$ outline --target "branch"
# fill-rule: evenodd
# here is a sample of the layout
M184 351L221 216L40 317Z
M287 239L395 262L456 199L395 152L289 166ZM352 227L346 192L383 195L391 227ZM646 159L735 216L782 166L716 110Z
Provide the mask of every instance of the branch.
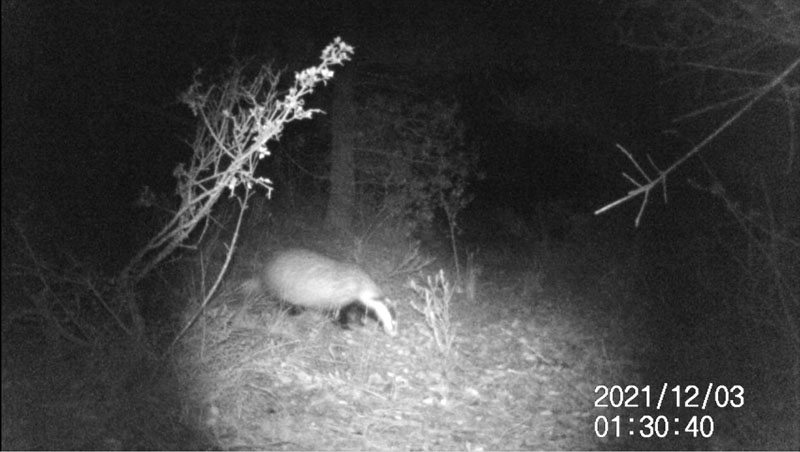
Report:
M735 122L757 102L782 83L800 64L800 58L792 63L769 83L750 93L751 99L713 132L683 156L676 161L665 170L661 171L656 168L658 176L651 179L642 169L633 156L625 148L618 144L617 146L633 163L636 168L648 183L641 184L626 174L622 175L633 183L637 188L629 191L627 195L595 211L596 216L641 194L645 195L635 222L636 227L638 227L651 190L660 183L664 184L665 195L666 197L666 177L707 145Z

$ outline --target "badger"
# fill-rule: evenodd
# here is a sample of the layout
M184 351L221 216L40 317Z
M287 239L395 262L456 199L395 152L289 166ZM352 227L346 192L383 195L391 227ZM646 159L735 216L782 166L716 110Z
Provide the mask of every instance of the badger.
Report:
M293 306L337 313L342 325L346 327L351 321L359 321L363 324L366 317L371 316L378 320L387 334L394 337L397 333L397 324L394 310L387 306L389 302L378 285L357 265L337 261L312 251L301 249L290 249L276 253L267 263L256 282L259 287L270 292L281 300Z

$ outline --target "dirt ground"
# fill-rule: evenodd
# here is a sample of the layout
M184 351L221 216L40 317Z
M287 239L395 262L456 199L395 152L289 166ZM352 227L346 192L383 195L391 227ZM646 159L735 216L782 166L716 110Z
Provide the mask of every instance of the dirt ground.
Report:
M400 334L392 339L373 324L347 331L318 316L288 317L265 328L265 312L252 311L255 328L226 328L189 337L183 355L160 365L139 357L122 343L111 342L88 349L45 341L36 325L18 325L4 332L2 347L2 448L32 450L218 450L489 450L792 449L792 402L784 390L791 380L781 367L780 352L759 361L745 353L731 354L731 346L719 342L719 324L682 329L633 307L637 300L580 291L542 285L534 273L500 268L488 274L476 299L455 298L452 307L455 340L447 353L436 347L436 339L420 314L400 305ZM661 384L743 385L746 396L743 409L693 410L600 407L598 386L657 386ZM649 438L639 433L601 434L602 422L619 415L621 419L663 415L667 419L709 415L716 428L710 438L694 437L682 430L663 439Z

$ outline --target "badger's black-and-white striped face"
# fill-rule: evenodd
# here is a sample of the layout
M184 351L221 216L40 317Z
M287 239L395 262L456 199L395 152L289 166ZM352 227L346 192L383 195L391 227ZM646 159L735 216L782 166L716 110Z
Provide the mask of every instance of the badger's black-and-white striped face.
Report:
M362 301L368 310L373 312L381 324L385 332L391 336L397 336L397 322L395 313L393 308L387 305L385 297L380 299L368 299L368 301Z
M370 309L363 303L359 301L354 302L341 309L338 316L338 320L341 326L346 329L350 329L352 325L365 326L368 318L378 322L383 327L385 332L391 336L397 335L397 321L395 309L391 305L386 299L376 300L385 305L388 312L388 318L386 313L381 314L382 309Z

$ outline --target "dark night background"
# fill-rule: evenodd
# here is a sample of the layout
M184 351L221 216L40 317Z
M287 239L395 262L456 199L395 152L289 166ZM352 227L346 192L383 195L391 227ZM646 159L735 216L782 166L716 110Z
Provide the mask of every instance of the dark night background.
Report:
M405 1L386 6L328 2L285 2L248 2L179 2L144 4L84 5L80 2L56 2L49 6L9 2L5 13L3 76L3 197L5 209L32 208L57 226L46 232L62 243L76 241L72 247L107 247L103 237L116 244L129 233L132 205L144 184L169 192L173 165L186 159L193 123L188 110L176 100L198 66L212 73L230 62L230 55L259 58L293 70L314 62L323 45L338 35L355 46L357 63L383 65L393 75L421 77L439 85L446 96L459 100L470 141L480 144L489 182L486 188L515 203L531 203L556 196L580 199L586 209L597 207L619 193L622 184L615 168L620 161L612 143L644 138L656 130L670 95L652 89L657 76L652 58L618 47L609 6L594 2L443 2L424 7ZM523 98L534 105L519 112L505 107L498 96ZM627 127L635 117L638 127Z
M774 176L786 167L791 125L779 103L759 102L741 121L668 178L668 203L664 203L660 186L652 195L638 228L633 225L642 199L637 198L597 217L592 212L625 195L632 186L620 173L637 174L615 145L619 143L646 163L648 155L663 170L724 122L734 108L678 123L672 119L743 92L726 79L678 68L666 55L634 44L642 31L666 29L658 15L646 12L655 2L586 0L393 2L287 1L2 1L2 193L4 269L22 255L9 222L21 217L37 250L60 250L113 274L151 234L152 213L134 206L143 186L168 194L174 192L173 168L190 157L196 118L177 100L199 66L208 74L218 74L236 57L287 69L284 78L317 62L321 50L337 36L355 47L354 60L343 69L358 74L367 90L403 86L459 104L467 147L478 151L483 178L470 185L475 199L463 214L464 244L491 248L502 227L499 212L515 212L520 222L538 225L537 206L555 205L584 222L595 237L609 237L640 254L625 271L637 274L639 283L624 289L629 297L647 299L637 326L648 330L660 357L643 366L654 381L670 380L676 367L684 379L740 381L725 367L691 371L706 356L681 357L674 344L700 337L727 353L742 346L741 360L751 380L769 388L776 372L747 356L761 356L787 336L780 327L753 328L745 311L730 304L749 275L735 264L755 238L739 231L724 202L696 186L712 186L711 173L744 209L758 210L762 192L785 194L770 206L783 218L791 263L797 254L800 180L796 170ZM331 118L319 115L312 120L288 125L281 141L310 143L327 152ZM747 61L772 77L798 58L800 46L777 46ZM792 438L773 442L701 443L702 448L791 448ZM328 110L337 79L308 98L309 105ZM592 280L575 273L561 280L591 296L599 290ZM788 310L775 311L796 328L797 293L790 293ZM779 380L790 386L798 371L795 363L794 374L782 367ZM8 442L4 424L3 449L24 447L33 443ZM754 340L728 347L732 337L750 334ZM556 242L573 236L552 226ZM720 288L703 292L702 283L712 280ZM635 15L625 5L637 5L644 13ZM788 78L797 90L798 70ZM622 320L609 328L628 331ZM759 393L768 401L777 391ZM223 447L189 442L192 447ZM613 268L601 260L591 266ZM669 443L665 448L682 448L681 443ZM558 449L557 442L538 445Z

